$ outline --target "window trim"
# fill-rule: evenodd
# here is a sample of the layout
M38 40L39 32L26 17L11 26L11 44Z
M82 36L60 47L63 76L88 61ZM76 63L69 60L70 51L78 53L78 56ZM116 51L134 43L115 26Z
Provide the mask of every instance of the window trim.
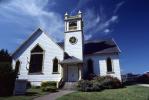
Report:
M43 73L44 65L45 55L45 51L42 47L42 46L41 47L39 43L35 45L30 51L30 57L29 64L28 75L41 75L45 73ZM42 69L41 67L41 72L31 72L29 71L30 69L31 56L36 54L42 54L43 56L42 63L42 67L41 65ZM33 53L31 52L35 47L39 46L41 48L42 48L43 52L37 52Z

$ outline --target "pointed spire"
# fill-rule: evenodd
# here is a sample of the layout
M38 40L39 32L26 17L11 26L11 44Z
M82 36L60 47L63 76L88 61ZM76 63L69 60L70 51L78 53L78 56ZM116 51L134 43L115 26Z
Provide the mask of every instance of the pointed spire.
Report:
M78 14L82 14L82 13L79 9Z
M65 16L65 20L69 19L68 18L68 13L66 11L64 18Z
M82 17L82 13L79 9L78 13L78 17Z
M66 11L65 16L68 16L68 13Z

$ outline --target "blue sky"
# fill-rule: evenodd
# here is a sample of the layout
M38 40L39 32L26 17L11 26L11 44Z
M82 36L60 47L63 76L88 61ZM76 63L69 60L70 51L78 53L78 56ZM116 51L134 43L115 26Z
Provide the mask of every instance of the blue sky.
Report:
M0 48L4 48L12 52L26 39L39 27L46 31L57 41L62 41L64 33L64 15L66 11L71 15L75 15L80 9L83 13L84 25L84 29L85 39L92 39L109 38L113 37L119 46L122 51L120 58L122 73L132 72L137 73L142 73L149 70L149 52L148 54L149 48L149 18L149 0L0 0Z

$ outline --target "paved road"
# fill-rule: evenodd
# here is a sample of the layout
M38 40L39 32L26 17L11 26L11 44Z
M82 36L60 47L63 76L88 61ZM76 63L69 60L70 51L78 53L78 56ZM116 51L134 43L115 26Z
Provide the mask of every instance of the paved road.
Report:
M140 86L149 87L149 84L137 84Z
M67 94L74 92L75 91L65 90L60 90L59 92L51 93L47 95L33 99L36 100L55 100L60 97Z

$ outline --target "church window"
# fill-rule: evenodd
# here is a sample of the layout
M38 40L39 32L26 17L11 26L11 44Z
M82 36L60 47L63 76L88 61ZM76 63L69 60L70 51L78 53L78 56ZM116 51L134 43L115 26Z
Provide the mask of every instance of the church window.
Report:
M76 44L77 42L77 41L76 37L70 37L69 42L72 44Z
M16 74L20 74L20 61L18 59L15 66L15 72Z
M93 74L93 63L92 59L90 59L87 61L88 73L89 74Z
M44 50L38 45L32 49L31 52L30 65L29 69L29 73L41 73L42 72L43 58Z
M58 73L58 67L59 63L58 65L58 60L59 59L55 58L53 60L53 73Z
M107 72L112 72L113 71L112 67L112 63L111 58L107 58Z

